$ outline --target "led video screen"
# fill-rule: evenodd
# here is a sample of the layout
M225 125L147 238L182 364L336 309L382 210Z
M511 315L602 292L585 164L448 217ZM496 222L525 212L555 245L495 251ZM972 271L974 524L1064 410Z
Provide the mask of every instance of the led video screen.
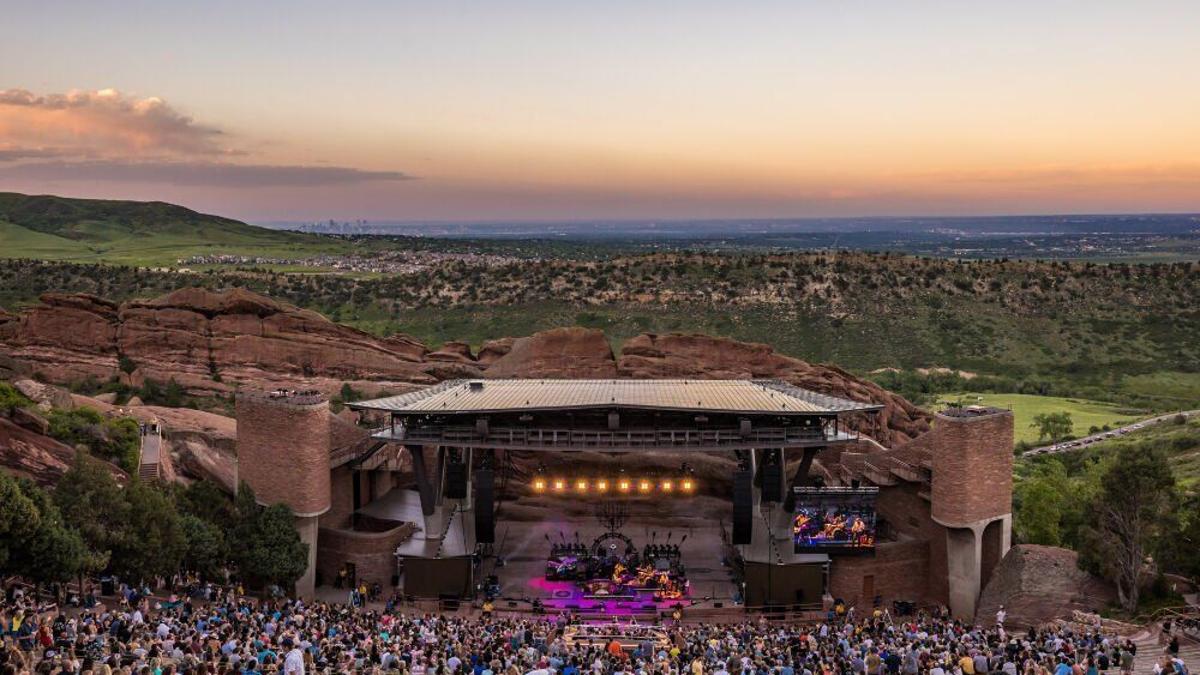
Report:
M875 504L879 488L796 488L793 527L795 552L868 551L874 548L876 541L876 513Z

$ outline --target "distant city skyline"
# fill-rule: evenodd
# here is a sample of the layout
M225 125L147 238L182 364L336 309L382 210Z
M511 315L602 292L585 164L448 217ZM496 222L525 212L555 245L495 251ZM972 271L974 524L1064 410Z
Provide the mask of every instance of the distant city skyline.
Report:
M0 190L88 197L162 200L250 221L379 220L408 222L770 218L1200 211L1200 51L1194 42L1200 3L1188 0L957 3L905 0L889 3L735 2L342 2L173 3L105 0L15 1L5 4L6 36L0 43Z

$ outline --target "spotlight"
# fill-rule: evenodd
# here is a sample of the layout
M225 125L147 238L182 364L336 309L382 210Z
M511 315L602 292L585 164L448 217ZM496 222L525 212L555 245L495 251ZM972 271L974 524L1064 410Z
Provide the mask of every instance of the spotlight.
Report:
M609 486L607 480L602 479L596 482L596 487L597 491L602 492L606 492Z
M618 483L618 487L619 491L624 492L629 492L631 484L629 480L625 479L621 479Z
M693 481L690 479L684 479L681 483L681 489L686 492L690 492L693 491L695 486Z
M588 488L588 481L581 479L576 481L575 486L578 492L586 492Z
M638 488L640 492L646 493L650 491L652 487L652 485L650 481L644 479L639 482Z
M662 491L667 492L671 492L674 487L673 482L669 480L664 480L661 484Z
M533 484L533 489L537 492L541 492L545 491L546 487L546 479L538 477L534 479Z
M553 482L553 487L555 491L563 491L565 488L565 481L562 479L555 479Z

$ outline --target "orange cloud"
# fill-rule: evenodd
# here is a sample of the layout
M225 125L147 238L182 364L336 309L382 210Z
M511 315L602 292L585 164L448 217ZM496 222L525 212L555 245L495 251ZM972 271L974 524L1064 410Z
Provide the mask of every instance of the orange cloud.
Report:
M126 156L197 155L205 156L240 154L222 144L226 136L217 128L196 123L191 117L181 113L158 97L136 98L112 89L93 91L72 91L65 94L38 95L23 89L0 90L0 135L12 146L69 149L81 154L102 154L119 153Z
M250 154L227 145L228 136L216 127L198 123L157 97L136 98L111 89L40 95L21 89L0 90L0 178L10 182L132 183L245 188L278 187L312 187L411 179L404 172L335 166L250 163L241 157Z

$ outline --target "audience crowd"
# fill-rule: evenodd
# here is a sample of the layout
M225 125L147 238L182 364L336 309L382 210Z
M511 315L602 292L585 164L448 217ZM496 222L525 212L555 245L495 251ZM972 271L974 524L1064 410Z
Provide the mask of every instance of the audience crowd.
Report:
M893 618L879 612L857 619L852 612L832 615L823 623L772 623L762 619L726 625L669 622L651 630L646 625L604 624L581 630L573 616L474 616L417 614L388 604L384 609L278 599L259 601L211 589L191 597L152 600L131 589L122 589L116 599L63 609L35 602L10 589L0 607L0 626L4 637L0 673L184 674L335 673L400 673L406 675L1085 675L1133 672L1136 645L1090 627L1066 626L1009 632L1001 623L987 627L973 626L928 613ZM1157 673L1188 675L1186 665L1169 651L1153 656Z

